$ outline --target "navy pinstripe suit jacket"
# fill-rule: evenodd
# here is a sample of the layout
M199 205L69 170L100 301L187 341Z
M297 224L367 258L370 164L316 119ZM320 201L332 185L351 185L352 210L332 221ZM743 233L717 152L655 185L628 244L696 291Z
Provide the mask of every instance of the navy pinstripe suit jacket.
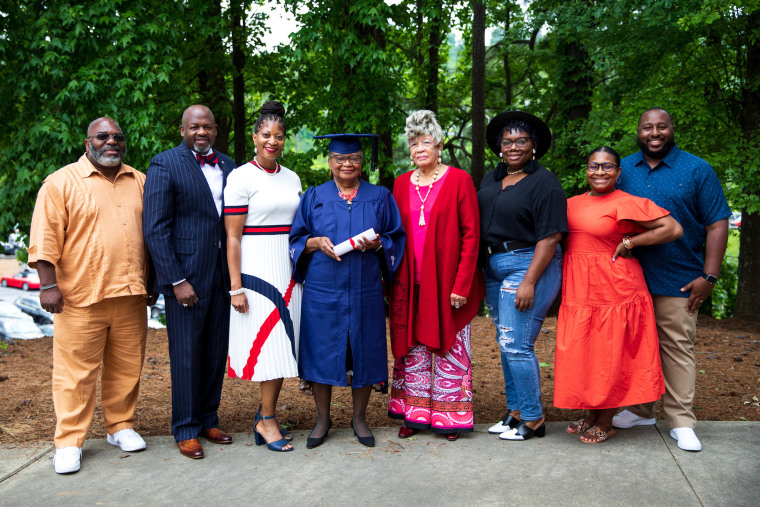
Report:
M229 290L229 278L226 255L226 236L222 217L218 214L210 188L193 152L182 142L179 146L156 155L150 162L144 189L143 224L144 238L154 264L157 278L154 290L173 297L173 282L185 279L191 284L200 299L209 296L217 255L221 255L225 287ZM234 160L216 151L224 179L224 186L230 172L235 168Z

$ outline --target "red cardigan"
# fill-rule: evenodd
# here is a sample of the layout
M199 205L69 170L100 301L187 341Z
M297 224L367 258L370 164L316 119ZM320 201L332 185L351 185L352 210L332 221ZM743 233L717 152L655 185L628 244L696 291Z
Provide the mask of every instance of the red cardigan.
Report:
M440 356L444 354L456 343L456 334L476 316L484 294L482 274L477 266L480 230L478 202L475 187L469 174L460 169L450 167L431 211L423 254L417 320L413 314L414 264L414 250L410 204L410 179L413 171L396 178L393 194L401 213L403 226L407 232L405 253L392 285L390 307L390 329L393 357L400 358L407 354L411 346L421 343ZM451 292L467 297L468 302L458 310L452 307L449 300ZM415 325L419 326L415 333Z

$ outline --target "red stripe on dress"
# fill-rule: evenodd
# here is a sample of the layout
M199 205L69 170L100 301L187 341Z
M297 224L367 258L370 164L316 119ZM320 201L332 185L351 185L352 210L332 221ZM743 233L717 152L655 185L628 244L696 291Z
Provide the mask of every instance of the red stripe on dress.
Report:
M251 380L260 354L264 344L276 325L280 320L280 313L276 306L266 319L260 328L258 333L252 345L247 362L243 370L243 374L242 378L246 380ZM287 307L291 298L293 289L295 286L295 281L292 276L284 298Z
M228 377L234 378L238 378L238 376L230 364L230 358L228 355L228 360L227 364L228 370Z
M248 226L244 228L244 233L262 233L260 234L269 233L289 233L291 228L292 227L286 226L269 227L263 226Z

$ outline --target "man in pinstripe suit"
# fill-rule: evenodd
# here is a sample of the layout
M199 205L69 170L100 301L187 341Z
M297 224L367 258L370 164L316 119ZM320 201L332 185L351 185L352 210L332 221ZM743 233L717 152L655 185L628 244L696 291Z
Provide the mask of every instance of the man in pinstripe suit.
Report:
M145 184L143 226L145 240L155 265L157 290L165 295L171 372L172 410L172 431L181 453L189 458L202 458L204 454L198 437L202 436L213 443L228 444L233 440L219 428L217 411L220 399L228 345L229 311L229 278L226 259L226 239L222 213L222 198L227 176L236 166L230 158L211 149L218 130L212 113L206 106L194 105L185 110L180 129L183 141L179 146L156 155L150 163Z

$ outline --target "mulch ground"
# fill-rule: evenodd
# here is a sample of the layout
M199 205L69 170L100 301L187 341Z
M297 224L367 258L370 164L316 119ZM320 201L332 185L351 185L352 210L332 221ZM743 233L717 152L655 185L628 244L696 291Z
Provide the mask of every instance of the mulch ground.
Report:
M760 324L731 319L721 320L700 316L696 349L698 365L695 411L699 420L760 420ZM0 444L16 442L52 441L55 419L51 397L52 337L36 340L11 342L5 350L0 349ZM137 411L138 421L136 429L144 436L170 435L171 401L169 363L166 331L150 329L148 338ZM489 319L478 317L473 321L472 332L474 417L476 423L493 423L503 415L505 408L499 350L495 340L495 332ZM249 432L259 401L259 384L226 377L219 412L221 427L228 432ZM557 409L552 406L554 352L556 318L548 318L535 347L539 361L547 366L541 367L544 407L548 421L560 421L576 419L582 412ZM293 430L308 430L314 425L316 415L313 399L299 390L297 379L287 379L284 385L278 407L278 419ZM351 398L349 388L336 388L333 392L332 416L335 427L348 427L351 414ZM400 423L387 417L388 396L373 392L368 410L368 423L374 427L396 426ZM88 438L105 437L105 430L99 402ZM663 416L658 405L658 419Z

